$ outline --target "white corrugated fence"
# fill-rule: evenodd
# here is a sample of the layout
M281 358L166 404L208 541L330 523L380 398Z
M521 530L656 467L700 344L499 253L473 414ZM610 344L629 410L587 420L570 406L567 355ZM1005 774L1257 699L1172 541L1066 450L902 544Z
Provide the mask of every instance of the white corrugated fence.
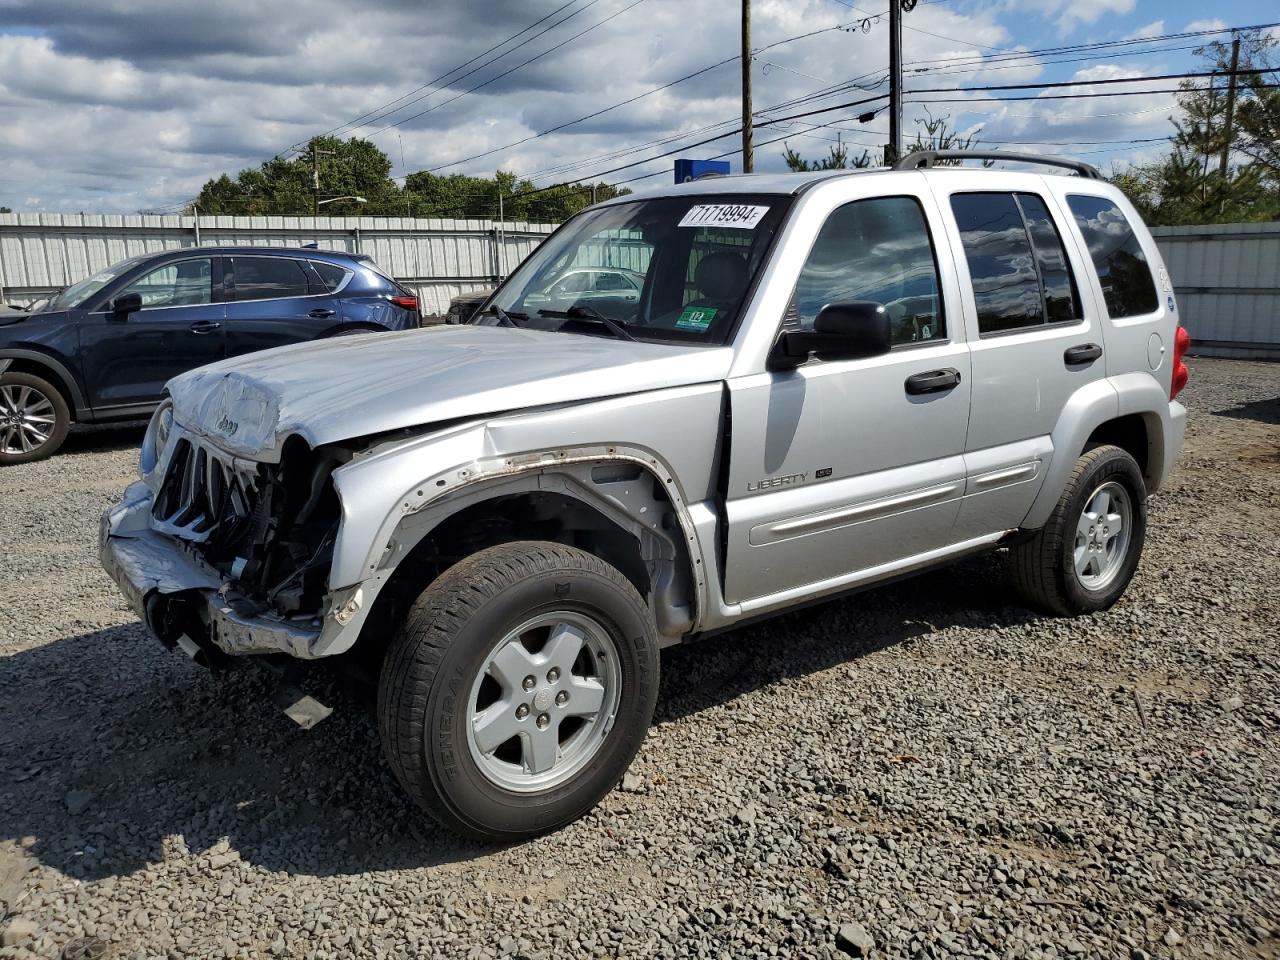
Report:
M489 286L507 274L555 228L554 224L468 220L361 217L260 217L16 213L0 215L0 302L22 303L59 290L118 261L139 254L186 247L247 245L297 248L315 242L320 248L367 254L386 272L417 293L424 314L443 314L450 299L463 291Z

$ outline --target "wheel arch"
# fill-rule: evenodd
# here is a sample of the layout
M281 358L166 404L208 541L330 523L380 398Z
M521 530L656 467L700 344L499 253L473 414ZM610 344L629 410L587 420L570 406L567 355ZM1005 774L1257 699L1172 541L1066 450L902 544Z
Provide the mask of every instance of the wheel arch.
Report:
M1047 521L1078 458L1091 447L1103 444L1114 444L1129 452L1139 464L1149 493L1155 491L1168 472L1170 406L1164 390L1153 377L1139 372L1095 381L1076 391L1067 402L1051 435L1054 453L1039 493L1022 525L1026 528L1039 528Z
M401 517L383 554L382 571L387 576L366 616L356 645L366 648L381 645L407 604L456 562L492 545L526 539L556 542L584 549L617 567L647 600L663 644L674 643L694 628L705 582L698 545L671 479L664 479L648 464L614 455L532 468L511 475L479 477L423 510Z
M88 409L81 391L70 369L60 360L40 351L15 348L0 349L0 372L19 372L41 377L58 389L70 412L73 420L87 419Z

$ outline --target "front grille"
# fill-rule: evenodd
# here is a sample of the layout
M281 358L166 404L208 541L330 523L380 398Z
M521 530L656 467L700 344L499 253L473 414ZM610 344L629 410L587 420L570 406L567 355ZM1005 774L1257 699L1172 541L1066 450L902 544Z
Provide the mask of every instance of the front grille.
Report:
M157 526L167 532L192 542L203 543L240 525L250 516L257 501L259 478L257 465L239 461L215 449L185 437L173 440L174 446L160 490L155 499L152 514Z

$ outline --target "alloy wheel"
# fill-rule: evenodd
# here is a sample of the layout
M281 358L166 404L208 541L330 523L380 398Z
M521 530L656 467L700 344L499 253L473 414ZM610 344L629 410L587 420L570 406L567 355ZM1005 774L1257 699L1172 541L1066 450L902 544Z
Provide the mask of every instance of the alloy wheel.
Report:
M53 403L45 394L35 387L24 384L0 384L0 452L16 455L30 453L47 443L53 435L56 425L56 416Z
M468 739L471 756L485 777L499 787L516 792L542 791L568 782L599 752L617 714L622 684L617 646L608 628L589 615L568 610L548 612L526 621L500 639L487 656L471 688Z

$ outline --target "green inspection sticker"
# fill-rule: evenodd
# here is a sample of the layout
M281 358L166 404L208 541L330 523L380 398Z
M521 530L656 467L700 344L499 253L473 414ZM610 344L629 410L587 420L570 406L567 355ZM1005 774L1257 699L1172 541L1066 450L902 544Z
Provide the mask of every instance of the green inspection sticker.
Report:
M689 306L684 309L677 320L676 329L699 331L699 332L707 330L718 311L714 308Z

